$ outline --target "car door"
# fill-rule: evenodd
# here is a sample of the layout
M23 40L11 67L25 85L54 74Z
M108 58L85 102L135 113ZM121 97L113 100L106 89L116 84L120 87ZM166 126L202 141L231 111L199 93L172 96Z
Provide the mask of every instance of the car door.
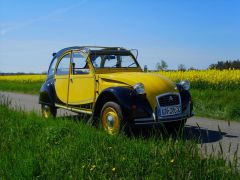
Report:
M57 64L55 72L55 84L56 98L56 102L60 103L61 104L67 105L68 103L68 96L69 84L70 68L71 52L67 52L61 57Z
M78 51L73 51L72 54L72 63L71 61L72 69L70 74L69 87L68 104L71 105L81 105L91 103L94 101L95 84L93 72L90 70L88 62L86 57L82 52Z

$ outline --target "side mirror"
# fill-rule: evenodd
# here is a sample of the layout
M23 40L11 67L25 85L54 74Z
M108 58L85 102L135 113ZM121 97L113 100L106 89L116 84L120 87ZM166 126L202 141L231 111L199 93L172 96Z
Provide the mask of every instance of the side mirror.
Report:
M144 65L144 72L148 72L148 70L147 65Z
M57 53L53 52L55 53L52 53L53 58Z

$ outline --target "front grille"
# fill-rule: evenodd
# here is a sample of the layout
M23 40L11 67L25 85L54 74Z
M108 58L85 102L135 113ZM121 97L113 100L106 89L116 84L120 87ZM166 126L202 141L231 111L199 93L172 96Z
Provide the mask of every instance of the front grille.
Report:
M178 105L180 104L180 100L179 95L175 94L169 94L167 95L166 95L158 97L158 101L159 105L164 107L165 106L169 106Z

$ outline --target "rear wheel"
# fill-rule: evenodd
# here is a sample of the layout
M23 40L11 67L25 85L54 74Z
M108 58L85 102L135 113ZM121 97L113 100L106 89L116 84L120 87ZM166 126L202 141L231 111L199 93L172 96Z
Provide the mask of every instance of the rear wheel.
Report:
M48 118L52 117L56 117L57 109L54 107L47 105L43 105L41 106L42 112L42 116L47 119Z
M108 134L113 135L117 134L121 131L120 130L124 129L124 122L121 108L117 103L113 102L106 102L102 108L101 113L100 119L101 123L101 124L103 128Z

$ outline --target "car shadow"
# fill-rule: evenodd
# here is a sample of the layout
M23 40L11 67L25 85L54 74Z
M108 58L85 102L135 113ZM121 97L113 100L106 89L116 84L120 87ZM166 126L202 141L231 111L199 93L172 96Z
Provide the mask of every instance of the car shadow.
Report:
M239 136L236 136L230 135L225 132L223 132L219 130L218 131L202 128L198 126L186 125L184 129L184 136L186 140L195 140L198 142L196 143L202 144L207 143L211 143L219 141L224 137L232 138L236 138Z
M152 137L157 138L161 136L163 138L167 138L171 137L175 139L189 140L193 140L199 144L212 143L220 141L223 137L233 138L237 138L238 136L231 135L225 132L218 130L211 130L200 127L196 125L197 126L189 125L185 125L184 129L181 131L176 131L172 129L166 128L159 128L155 129L153 128L150 130L145 128L139 129L135 132L131 132L131 136L139 137L148 138Z
M192 126L186 125L184 129L185 133L185 139L188 140L195 140L199 143L203 144L204 143L211 143L216 142L222 139L226 134L225 132L210 130L206 129L196 126Z

